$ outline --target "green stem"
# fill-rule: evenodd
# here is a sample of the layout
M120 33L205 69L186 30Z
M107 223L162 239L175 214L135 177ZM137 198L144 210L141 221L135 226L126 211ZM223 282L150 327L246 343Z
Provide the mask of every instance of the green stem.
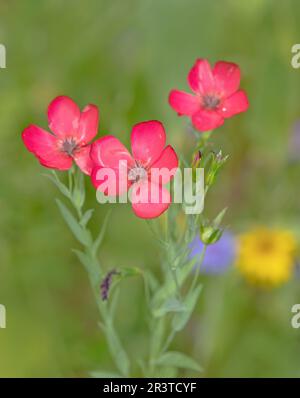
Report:
M199 133L201 134L199 139L198 140L197 145L197 149L202 150L203 150L207 143L207 142L211 136L211 135L213 131L214 130L208 131L207 131L203 133Z
M172 329L167 338L165 344L164 344L162 349L160 355L164 354L167 350L175 337L177 332L176 330Z
M171 266L171 272L174 282L176 290L176 295L179 301L183 300L182 299L181 294L181 290L180 285L178 279L177 272L176 268L172 267L172 264Z
M207 246L207 245L204 244L203 249L202 249L200 257L199 262L197 265L197 267L194 276L190 289L190 291L193 291L196 286L200 273L200 269L202 265L204 259Z
M199 277L201 265L202 265L205 256L206 248L207 247L205 244L202 250L198 266L194 275L194 277L189 292L193 291L195 288ZM161 355L166 351L176 335L177 331L173 329L172 329L166 340L161 352Z
M78 225L80 225L90 238L84 246L83 244L83 252L88 260L88 264L84 264L88 275L88 277L95 301L102 321L100 322L106 336L108 336L108 330L113 330L113 333L117 336L112 320L112 316L109 311L107 303L102 300L100 293L100 285L102 276L101 269L97 256L94 249L95 241L92 236L91 232L87 227L82 225L83 210L82 209L84 202L84 198L82 201L78 201L78 193L74 191L79 190L84 191L84 184L79 173L71 169L68 174L68 182L69 190L68 199L76 212ZM115 359L113 351L111 349L112 358ZM115 360L116 367L119 368L118 364ZM80 193L85 197L85 192ZM128 374L123 373L126 378ZM111 348L110 344L107 345Z

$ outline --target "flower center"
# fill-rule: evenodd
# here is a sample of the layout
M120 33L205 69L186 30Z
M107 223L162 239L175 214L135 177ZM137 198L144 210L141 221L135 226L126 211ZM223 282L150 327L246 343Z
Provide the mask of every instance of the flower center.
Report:
M266 237L264 238L262 238L258 245L259 251L262 253L266 254L272 252L272 251L274 248L274 242Z
M135 183L143 179L147 179L147 170L143 167L138 164L136 164L136 167L131 168L128 173L128 179L133 182Z
M219 98L215 95L208 94L203 97L203 104L204 108L211 110L215 109L220 103L220 98Z
M71 137L72 138L66 138L62 143L62 151L66 153L71 156L76 148L77 147L77 143L75 139Z

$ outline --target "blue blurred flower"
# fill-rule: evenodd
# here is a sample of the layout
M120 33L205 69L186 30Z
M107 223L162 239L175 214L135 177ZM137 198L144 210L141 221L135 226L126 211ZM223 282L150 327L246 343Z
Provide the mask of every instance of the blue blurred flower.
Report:
M213 244L207 246L205 256L203 262L201 266L201 272L213 274L222 273L226 271L229 266L233 264L236 254L236 241L234 236L229 231L225 231L219 241ZM190 258L194 258L195 256L200 260L201 253L204 245L201 241L198 235L197 235L191 244ZM197 262L196 265L197 268Z

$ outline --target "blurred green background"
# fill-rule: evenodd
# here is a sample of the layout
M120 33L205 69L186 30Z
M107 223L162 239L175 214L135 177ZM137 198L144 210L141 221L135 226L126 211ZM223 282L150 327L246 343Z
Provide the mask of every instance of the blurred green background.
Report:
M221 59L238 63L242 71L242 87L247 91L251 105L248 112L230 119L214 136L214 144L231 157L206 202L206 214L216 214L222 207L229 206L226 221L237 234L253 224L284 226L299 234L299 188L300 162L289 162L289 141L292 125L300 116L300 71L291 67L291 46L300 41L300 2L296 0L85 0L62 1L56 0L0 0L0 40L7 48L7 69L0 70L1 101L0 112L1 168L0 201L0 302L7 308L7 329L0 329L0 376L85 377L88 371L100 368L113 369L103 336L97 326L98 316L84 271L70 249L77 245L61 218L53 199L59 195L48 179L42 175L47 172L25 149L21 140L22 129L32 123L47 127L46 112L48 103L59 94L69 95L82 107L91 101L100 107L100 134L113 133L128 145L131 126L140 121L159 118L164 123L171 143L180 151L184 145L189 145L185 131L187 120L178 118L166 103L171 88L187 89L186 75L197 57L208 58L211 63ZM198 308L186 331L177 337L176 346L197 358L205 370L203 375L210 377L287 376L296 377L300 375L300 330L290 327L291 306L300 301L299 278L274 291L259 292L246 284L238 274L231 273L225 276L205 278L205 286ZM153 241L145 223L133 215L129 206L115 206L101 253L101 260L106 267L136 266L154 269L158 267L158 248ZM133 359L144 349L147 333L141 280L133 279L123 285L118 324L124 344ZM95 194L87 178L89 206L96 207L93 229L98 230L108 207L96 204Z

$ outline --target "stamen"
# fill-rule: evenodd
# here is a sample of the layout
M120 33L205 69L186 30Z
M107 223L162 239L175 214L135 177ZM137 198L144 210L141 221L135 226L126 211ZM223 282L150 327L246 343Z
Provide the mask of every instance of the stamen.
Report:
M76 148L77 147L77 143L74 138L71 137L64 140L62 144L62 151L66 153L71 156Z
M205 95L203 98L203 106L207 109L213 110L213 109L217 108L220 103L220 99L217 96L213 95Z
M146 179L147 177L147 172L145 168L138 165L129 170L128 175L128 179L133 182L137 182L141 180L142 179Z

